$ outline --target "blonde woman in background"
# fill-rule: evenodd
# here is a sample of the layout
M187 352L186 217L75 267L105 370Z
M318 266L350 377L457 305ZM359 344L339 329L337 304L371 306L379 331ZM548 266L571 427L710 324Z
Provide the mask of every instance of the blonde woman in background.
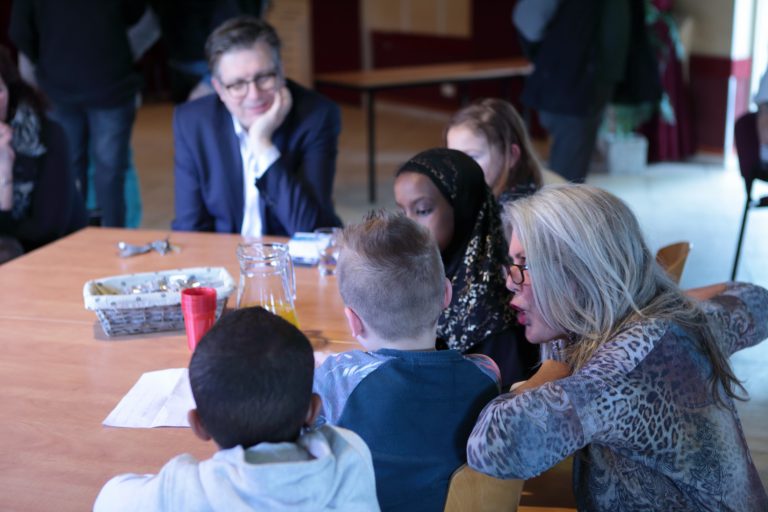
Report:
M523 121L513 106L505 100L494 98L487 98L478 101L456 112L450 120L445 132L445 141L448 148L462 151L476 160L483 170L485 180L497 200L502 203L532 194L544 184L551 182L563 182L556 175L543 169L533 148Z

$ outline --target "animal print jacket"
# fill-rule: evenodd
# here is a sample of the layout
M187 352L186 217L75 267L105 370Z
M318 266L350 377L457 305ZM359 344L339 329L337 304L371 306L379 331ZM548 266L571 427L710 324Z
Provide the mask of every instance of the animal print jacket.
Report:
M719 406L713 399L709 377L712 368L687 331L668 321L650 319L633 324L603 346L585 366L568 378L552 382L520 395L505 394L490 402L481 414L468 443L468 462L473 469L501 478L530 478L574 453L574 489L579 509L593 511L644 510L703 510L768 511L768 499L750 455L733 402L721 392L727 407ZM712 319L725 354L730 354L768 338L768 290L752 285L731 282L725 292L701 305Z

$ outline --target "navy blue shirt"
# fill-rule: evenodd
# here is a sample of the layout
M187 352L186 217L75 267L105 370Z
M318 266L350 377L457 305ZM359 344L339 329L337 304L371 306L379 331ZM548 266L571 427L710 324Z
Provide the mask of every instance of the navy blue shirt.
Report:
M335 424L353 430L365 440L371 450L376 476L377 494L382 511L443 511L451 474L466 461L466 445L468 437L482 408L499 393L498 369L490 358L477 354L463 356L456 350L432 351L405 351L382 349L374 352L352 351L329 357L315 373L314 389L323 399L323 407L318 422Z

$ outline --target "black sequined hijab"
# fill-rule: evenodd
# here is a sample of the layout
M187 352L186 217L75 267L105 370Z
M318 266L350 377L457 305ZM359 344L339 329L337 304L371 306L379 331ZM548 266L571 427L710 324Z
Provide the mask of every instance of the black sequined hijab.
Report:
M416 172L427 176L436 186L452 207L454 212L454 235L448 247L441 253L447 277L452 281L453 297L450 306L442 313L438 325L438 338L443 340L449 348L466 351L490 335L509 329L515 324L513 313L509 307L510 293L506 288L501 266L507 258L507 244L502 231L499 207L486 184L482 170L474 160L462 152L445 148L434 148L418 154L407 162L397 171L397 175L406 172Z

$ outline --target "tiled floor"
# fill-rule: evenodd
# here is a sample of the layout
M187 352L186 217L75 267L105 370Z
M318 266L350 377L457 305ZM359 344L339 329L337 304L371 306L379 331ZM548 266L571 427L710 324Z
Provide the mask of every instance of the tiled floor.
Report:
M727 280L730 276L739 224L745 196L741 179L734 165L727 168L716 160L694 163L669 163L653 165L641 175L593 174L588 182L610 190L625 200L637 214L652 249L680 240L690 240L694 244L680 285L684 287L694 287ZM367 203L365 136L364 116L360 108L342 107L343 128L340 143L335 193L337 210L345 222L356 222L368 209L393 207L392 190L393 174L398 165L422 149L441 144L442 131L448 115L383 104L377 108L377 168L378 201L374 206ZM156 104L143 107L139 112L133 139L136 164L139 171L144 205L143 228L167 229L173 216L173 155L170 105ZM736 354L732 360L737 375L744 380L751 396L751 401L738 404L748 442L764 483L768 483L768 434L765 428L765 419L768 415L768 341L759 346ZM754 211L749 217L742 258L737 279L768 286L768 211ZM761 188L762 194L768 194L768 188Z

